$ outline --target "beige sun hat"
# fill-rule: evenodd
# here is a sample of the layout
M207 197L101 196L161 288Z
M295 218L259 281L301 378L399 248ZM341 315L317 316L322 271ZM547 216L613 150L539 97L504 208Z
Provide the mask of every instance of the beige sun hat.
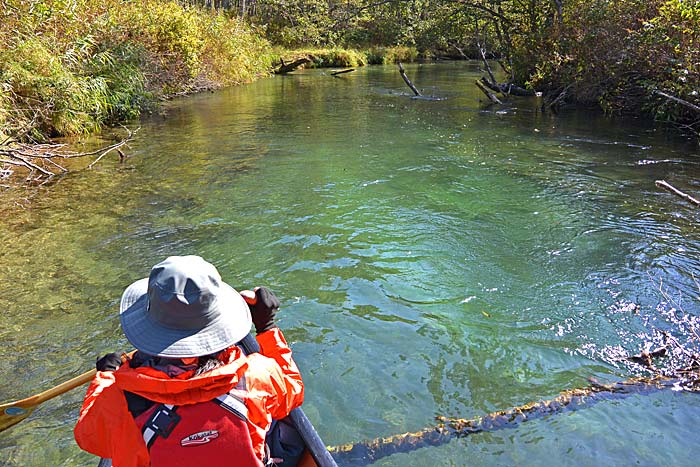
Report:
M124 334L134 347L146 354L174 358L197 357L217 352L237 343L250 332L252 322L249 308L240 294L222 280L216 268L199 256L171 256L153 267L149 276L133 283L123 293L120 305L120 320Z

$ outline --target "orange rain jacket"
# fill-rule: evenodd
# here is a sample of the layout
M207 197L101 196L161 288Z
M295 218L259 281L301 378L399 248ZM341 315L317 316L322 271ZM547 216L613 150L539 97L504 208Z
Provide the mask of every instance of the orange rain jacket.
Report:
M74 433L78 445L84 450L103 458L111 458L115 467L150 467L150 457L141 433L128 409L123 390L135 393L157 403L180 405L209 401L233 389L244 374L249 397L245 399L248 410L248 424L253 446L259 459L265 459L265 437L272 419L282 419L303 402L304 389L300 373L292 358L292 353L279 329L274 328L256 335L262 352L245 356L236 345L228 349L228 355L224 354L226 364L195 377L191 377L194 372L188 372L173 378L151 367L130 368L126 363L114 372L98 372L88 388ZM204 458L201 465L207 465Z

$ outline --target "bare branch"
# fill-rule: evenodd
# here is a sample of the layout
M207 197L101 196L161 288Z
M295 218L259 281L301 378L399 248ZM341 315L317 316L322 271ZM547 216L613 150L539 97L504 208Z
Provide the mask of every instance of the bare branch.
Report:
M661 91L656 90L655 93L680 104L685 106L698 112L700 112L700 106L698 106L694 104L674 96Z
M658 180L655 182L656 186L661 187L694 204L697 206L700 206L700 201L697 199L681 191L669 184L663 180Z

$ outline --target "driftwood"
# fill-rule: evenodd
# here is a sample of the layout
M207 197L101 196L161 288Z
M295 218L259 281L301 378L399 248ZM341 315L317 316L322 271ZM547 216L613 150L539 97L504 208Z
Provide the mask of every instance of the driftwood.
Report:
M689 108L698 112L700 112L700 106L698 106L694 104L674 96L664 92L656 90L655 93L675 102L685 106Z
M68 149L66 144L51 143L47 144L34 144L20 143L13 139L7 139L0 144L0 178L8 178L13 175L14 170L7 167L22 168L29 172L26 181L32 181L47 180L58 174L70 171L56 161L60 160L98 156L95 160L86 167L91 168L105 156L115 150L119 155L120 162L124 160L125 156L121 149L130 141L139 129L132 131L126 128L127 136L115 143L90 152L76 152Z
M353 72L356 70L353 68L349 68L351 69L346 69L333 72L330 73L331 76L336 76L342 74Z
M700 206L700 201L697 199L681 191L669 184L663 180L658 180L655 182L656 186L657 186L665 189L688 201L697 206Z
M495 92L499 92L505 95L512 95L530 97L535 96L535 92L530 90L525 89L511 83L493 83L483 77L482 76L481 81L484 85L490 89Z
M308 57L302 57L292 62L287 64L282 59L280 60L281 64L274 72L276 74L285 74L292 71L305 64L311 62L311 59Z
M423 96L413 84L407 76L400 61L397 62L398 65L400 74L404 81L414 93L417 96Z
M483 77L475 83L479 88L493 103L502 104L502 101L496 97L496 95L488 91L489 90L503 95L504 96L514 95L519 96L535 96L534 92L515 85L511 82L507 83L498 83L492 70L488 62L484 48L480 43L476 43L483 63L489 79Z
M592 379L590 388L566 390L553 399L534 402L502 411L494 412L481 417L465 419L438 417L438 424L419 431L329 448L330 452L339 465L355 466L368 465L393 454L409 452L425 447L443 445L455 438L459 438L483 432L490 432L518 426L520 423L591 406L600 401L618 399L637 394L647 394L670 389L675 390L698 391L698 380L686 380L658 377L649 379L632 379L611 384L600 384Z
M475 83L478 88L484 93L491 102L495 104L501 105L503 104L501 100L484 85L481 80L475 80Z

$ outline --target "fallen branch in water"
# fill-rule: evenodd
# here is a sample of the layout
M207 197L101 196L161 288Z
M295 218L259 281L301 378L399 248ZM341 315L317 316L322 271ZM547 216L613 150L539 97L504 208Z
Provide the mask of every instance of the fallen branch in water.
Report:
M397 62L398 65L400 74L404 81L414 93L418 97L422 96L422 95L410 80L407 76L403 67L400 61Z
M459 438L482 432L491 432L503 429L516 427L523 422L542 418L546 416L589 407L601 401L623 398L635 394L647 394L663 390L683 390L697 392L700 388L700 380L690 380L658 377L649 379L632 379L611 384L601 384L592 379L590 388L567 390L553 399L534 402L502 411L494 412L484 416L471 419L465 419L438 417L438 424L420 431L328 448L338 465L357 466L368 465L393 454L410 452L425 447L443 445L455 438Z
M530 97L535 96L535 92L523 88L515 85L511 83L500 84L496 83L492 83L483 76L480 80L485 86L495 92L499 92L505 95L510 95Z
M503 104L502 102L494 93L490 92L480 80L475 80L475 83L478 88L482 91L491 102L495 104L501 105Z
M681 191L669 184L663 180L658 180L655 182L656 186L661 187L692 203L696 205L700 206L700 201L693 197Z
M284 74L288 73L305 64L311 62L311 59L308 57L303 57L298 59L297 59L290 63L285 63L283 59L280 59L280 66L273 72L276 74Z
M330 74L331 76L335 76L355 71L355 68L349 68L351 69L347 69L331 72Z
M139 129L132 131L125 128L127 136L113 144L88 152L78 152L67 149L67 145L61 143L33 144L21 143L9 138L0 144L0 175L4 178L9 178L15 171L8 166L27 169L28 175L24 178L28 181L46 180L61 173L70 171L56 161L60 159L66 159L83 158L93 156L99 156L86 167L91 168L105 156L111 152L116 151L119 155L121 162L126 157L120 149L130 141Z

